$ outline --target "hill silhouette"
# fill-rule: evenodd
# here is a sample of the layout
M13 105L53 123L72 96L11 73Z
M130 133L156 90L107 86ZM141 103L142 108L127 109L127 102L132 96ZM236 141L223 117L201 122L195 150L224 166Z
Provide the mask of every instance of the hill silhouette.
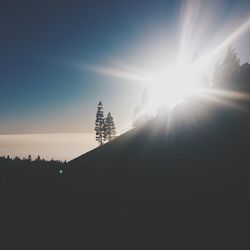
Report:
M24 168L17 171L7 167L2 170L1 181L2 203L9 220L20 225L26 223L32 228L38 225L42 228L48 230L48 224L56 233L74 228L87 228L89 234L94 239L101 236L106 237L110 234L107 228L112 227L112 242L120 230L134 231L136 237L156 228L152 225L163 225L175 235L185 235L192 229L217 231L220 236L227 233L228 228L232 228L242 232L249 222L250 164L250 123L249 78L240 74L241 82L239 90L244 90L244 98L235 100L234 95L205 98L196 96L178 105L172 110L163 110L153 119L133 129L111 141L73 160L63 167L63 175L58 174L60 168L52 168L53 164L43 168ZM231 83L226 88L222 86L215 86L214 90L238 90L236 85ZM140 224L140 228L131 225ZM244 74L249 75L249 68ZM19 207L14 210L14 217L11 209ZM157 234L165 232L160 229Z
M64 172L61 176L58 171L62 166L54 168L52 164L37 168L30 163L28 168L21 160L18 165L1 168L1 219L5 218L5 224L11 228L18 228L18 234L22 233L24 227L36 230L29 235L29 241L34 241L37 230L53 235L52 239L58 236L55 247L63 234L68 239L76 238L88 240L99 248L105 242L131 242L131 233L141 245L147 245L147 241L156 237L163 239L166 235L177 238L189 235L191 241L197 241L198 236L197 231L204 230L216 231L220 237L227 235L229 228L243 233L249 219L250 167L250 115L247 109L249 102L240 103L245 109L240 110L200 98L196 98L175 107L171 114L164 112L154 119L118 137L112 141L89 152L73 160L63 167ZM152 241L154 247L160 242ZM145 239L146 234L151 238ZM74 241L70 240L70 247ZM195 229L196 234L191 236Z
M83 208L89 215L93 215L113 221L124 221L150 223L162 223L173 228L180 224L195 228L198 224L200 228L211 228L222 226L224 231L230 225L240 225L242 229L249 217L250 202L248 196L250 189L249 179L250 175L250 159L249 155L250 141L250 84L249 79L250 71L249 64L244 64L233 71L220 72L220 81L211 89L211 93L204 97L194 96L177 106L172 110L163 110L153 119L131 130L112 141L85 154L69 162L70 169L67 178L75 195L69 194L70 206ZM216 95L217 90L220 95Z
M103 213L108 216L129 218L133 220L158 222L197 221L201 220L219 223L228 223L239 222L242 216L247 214L250 205L246 195L250 190L249 178L250 172L250 160L248 151L250 146L250 117L247 111L238 110L198 98L189 102L178 106L173 110L171 115L165 113L150 121L143 126L134 129L124 134L113 141L95 149L84 155L70 162L69 181L71 178L75 191L70 204ZM246 109L248 104L244 103Z

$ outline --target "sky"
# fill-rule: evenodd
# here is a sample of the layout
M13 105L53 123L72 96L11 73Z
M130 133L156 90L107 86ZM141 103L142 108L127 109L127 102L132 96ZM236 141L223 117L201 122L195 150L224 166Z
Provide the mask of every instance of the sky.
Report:
M45 135L47 142L43 144L43 154L48 158L54 156L63 159L73 158L76 154L72 153L64 158L62 149L58 154L57 145L53 142L56 133L68 140L70 145L74 143L78 147L84 152L94 147L94 124L97 103L101 100L104 105L104 112L113 114L118 132L121 133L131 128L134 110L140 99L143 89L143 85L134 79L135 72L147 72L158 67L170 64L177 58L183 38L190 44L184 48L195 56L221 43L227 37L244 24L250 16L250 1L246 0L235 1L231 0L206 1L196 0L171 1L151 0L138 1L134 0L120 1L83 0L59 1L48 0L38 1L24 1L1 1L0 16L1 33L0 62L0 155L8 153L22 155L29 154L30 147L25 150L28 139L33 135L33 147L37 154L42 145L38 135ZM250 54L248 50L250 38L250 31L246 28L237 38L229 41L236 49L242 63L250 60ZM84 145L75 139L75 134L85 134ZM55 146L49 155L44 151L51 142ZM213 71L208 69L208 75ZM89 141L92 135L93 143ZM81 150L76 150L79 155Z

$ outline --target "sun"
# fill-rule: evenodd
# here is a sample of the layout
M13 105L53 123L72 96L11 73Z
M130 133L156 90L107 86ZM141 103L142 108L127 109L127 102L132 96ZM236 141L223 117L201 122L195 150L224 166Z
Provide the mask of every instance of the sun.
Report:
M191 65L187 65L183 66L177 66L169 68L155 72L151 75L147 81L147 87L149 94L149 108L150 106L154 109L163 107L172 108L179 103L185 100L185 99L199 90L198 71Z
M139 58L134 58L135 62L131 61L127 64L119 60L115 60L110 63L112 65L103 65L77 64L77 66L94 72L106 76L114 78L119 78L132 85L132 89L135 82L140 84L142 88L147 90L147 104L144 99L136 105L141 108L141 114L152 117L160 110L165 107L171 109L183 101L190 100L195 96L217 101L218 97L214 98L215 91L210 88L213 84L208 82L206 87L201 87L201 79L208 75L212 79L212 72L216 62L221 53L231 44L250 29L250 19L248 15L243 22L237 21L237 27L225 34L219 32L215 34L219 39L212 39L216 36L208 36L204 33L207 29L211 19L209 14L209 20L203 20L204 22L196 22L196 13L200 13L193 7L194 1L187 1L189 4L183 8L184 13L181 15L184 17L181 23L179 38L176 41L179 45L173 57L170 50L170 56L164 52L169 50L160 46L156 49L153 49L153 54L157 55L153 58L157 59L157 63L152 62L148 59L148 63L143 61ZM222 93L217 91L218 95L222 96ZM146 52L151 50L150 46ZM157 65L157 70L153 69Z

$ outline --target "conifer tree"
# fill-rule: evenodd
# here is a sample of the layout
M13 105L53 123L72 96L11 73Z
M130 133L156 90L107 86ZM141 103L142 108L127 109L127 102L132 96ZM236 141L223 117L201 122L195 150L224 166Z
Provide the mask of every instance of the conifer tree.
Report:
M41 161L41 158L39 154L35 160L36 161Z
M32 161L32 158L30 154L29 155L27 159L28 161Z
M110 112L109 112L105 120L104 133L104 140L107 141L107 140L110 141L114 139L116 135L115 124L114 125L114 120Z
M239 72L240 68L240 60L237 56L235 49L231 46L228 47L224 60L220 65L218 62L215 68L214 77L213 81L214 85L220 85L228 82L228 79L232 79L232 76L236 74L235 73Z
M240 66L240 59L238 59L237 55L234 48L231 46L230 46L227 51L226 55L222 64L222 71L226 73L233 72L239 70Z
M99 145L101 145L103 144L104 132L104 124L105 120L103 110L103 106L101 101L100 101L97 107L96 119L95 124L96 137L96 141L100 142L99 143Z

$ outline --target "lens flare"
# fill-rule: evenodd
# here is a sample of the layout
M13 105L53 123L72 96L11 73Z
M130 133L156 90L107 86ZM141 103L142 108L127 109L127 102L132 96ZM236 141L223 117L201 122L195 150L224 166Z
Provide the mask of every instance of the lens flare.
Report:
M174 107L178 103L184 100L188 96L192 93L198 90L198 86L197 75L193 68L187 66L182 68L180 67L175 67L171 69L162 70L161 72L154 73L148 80L147 86L149 90L150 96L150 101L153 106L159 106L157 107L167 106L170 108Z
M159 58L159 63L156 70L153 65L146 70L137 67L133 67L131 62L128 67L126 64L119 62L115 67L88 65L83 65L83 68L87 69L99 74L128 80L141 83L149 92L149 99L147 104L141 112L151 114L164 106L170 109L179 103L196 95L216 101L229 95L225 92L216 93L216 90L208 91L200 86L202 77L206 74L211 65L215 65L218 55L227 47L248 31L250 27L250 23L249 12L245 17L236 15L223 23L218 24L218 20L221 16L223 6L221 1L214 1L188 0L182 2L180 10L180 25L179 48L176 52L176 61L171 64L166 62L168 58ZM160 51L165 51L165 48L159 48ZM228 27L234 27L229 32ZM154 54L160 54L158 50ZM212 78L210 71L210 79Z

